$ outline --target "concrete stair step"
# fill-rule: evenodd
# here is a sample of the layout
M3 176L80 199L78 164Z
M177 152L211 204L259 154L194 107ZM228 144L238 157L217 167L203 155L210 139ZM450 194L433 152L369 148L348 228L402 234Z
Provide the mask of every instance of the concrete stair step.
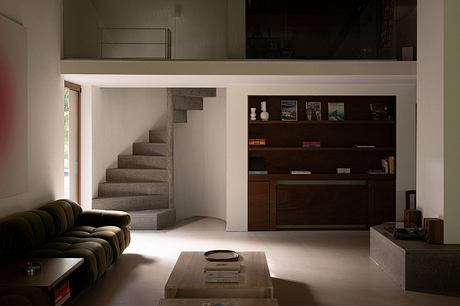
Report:
M130 211L129 213L131 217L131 229L136 230L157 230L165 228L170 226L174 224L176 219L176 212L174 208L167 208L165 209L144 210L134 211Z
M146 210L153 209L168 208L169 199L167 195L146 195L144 196L133 196L111 197L106 197L94 198L92 201L92 205L94 209L115 210L127 211Z
M216 88L171 88L169 92L173 95L183 96L198 97L216 97Z
M106 169L106 182L137 182L160 181L168 181L168 169L133 169L111 168Z
M169 145L166 143L162 143L140 142L136 142L138 143L133 143L133 155L137 155L162 156L167 156L168 154Z
M99 183L98 196L101 197L113 197L124 196L147 195L167 195L169 188L167 182L138 182L116 183Z
M118 155L118 168L129 169L168 169L168 157L158 156L136 155Z
M187 123L187 111L185 110L174 110L173 117L173 122L176 123Z
M173 96L172 99L175 111L176 110L203 110L203 98L201 97L197 97L177 96Z
M166 143L168 142L167 131L165 130L150 130L149 133L149 142L156 143Z

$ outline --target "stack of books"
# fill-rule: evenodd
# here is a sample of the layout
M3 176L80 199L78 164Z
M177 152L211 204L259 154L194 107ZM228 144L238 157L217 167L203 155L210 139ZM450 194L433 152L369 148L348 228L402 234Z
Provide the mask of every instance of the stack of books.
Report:
M54 295L55 305L61 305L70 298L70 285L69 281L64 281L56 287L54 291Z
M249 138L248 141L249 146L266 146L266 139L264 138Z
M239 282L239 275L241 268L240 262L209 262L204 268L205 277L205 281L211 283L235 283Z
M382 167L385 174L395 174L395 157L393 156L389 156L383 159L382 160Z
M321 147L321 142L319 141L303 141L302 143L302 147L305 148L317 148Z
M305 170L291 170L291 175L310 175L311 173L311 171Z

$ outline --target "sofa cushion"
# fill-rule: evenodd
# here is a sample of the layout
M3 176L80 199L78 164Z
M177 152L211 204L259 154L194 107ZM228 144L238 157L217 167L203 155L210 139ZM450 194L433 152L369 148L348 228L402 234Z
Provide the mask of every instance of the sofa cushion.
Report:
M61 234L74 226L82 211L81 207L77 204L69 200L57 200L40 207L39 209L47 212L53 217L54 223L56 227L57 234Z
M126 227L122 228L115 226L104 226L100 227L86 226L76 226L69 231L63 234L68 237L96 237L104 239L109 242L113 249L114 253L114 261L118 258L129 244L130 240L130 232Z
M110 210L99 210L93 209L95 210L90 210L82 212L79 217L78 221L78 225L88 225L98 227L109 225L114 226L121 227L125 227L129 225L131 220L130 215L126 212L122 211Z
M1 220L0 225L0 258L14 258L20 256L24 256L26 253L53 238L56 234L56 230L52 216L45 211L37 210L33 210L14 214Z

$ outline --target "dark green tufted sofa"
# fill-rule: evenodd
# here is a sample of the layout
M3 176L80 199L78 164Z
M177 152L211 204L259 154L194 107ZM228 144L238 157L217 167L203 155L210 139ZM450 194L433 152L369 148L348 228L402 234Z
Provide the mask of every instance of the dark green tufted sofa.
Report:
M130 243L130 233L128 227L131 218L127 212L95 210L82 211L79 205L69 200L57 200L31 211L17 213L0 220L0 261L15 260L22 258L66 258L79 257L84 258L84 264L79 270L72 282L76 290L79 291L93 284L117 259Z

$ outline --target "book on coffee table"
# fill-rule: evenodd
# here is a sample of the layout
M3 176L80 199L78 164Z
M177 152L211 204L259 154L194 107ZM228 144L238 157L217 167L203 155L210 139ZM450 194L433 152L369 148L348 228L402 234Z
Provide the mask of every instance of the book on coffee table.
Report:
M239 262L209 262L204 268L204 272L211 271L235 271L240 272L241 268L241 266Z
M205 272L205 281L208 283L238 283L239 281L239 272L237 271L209 271Z

